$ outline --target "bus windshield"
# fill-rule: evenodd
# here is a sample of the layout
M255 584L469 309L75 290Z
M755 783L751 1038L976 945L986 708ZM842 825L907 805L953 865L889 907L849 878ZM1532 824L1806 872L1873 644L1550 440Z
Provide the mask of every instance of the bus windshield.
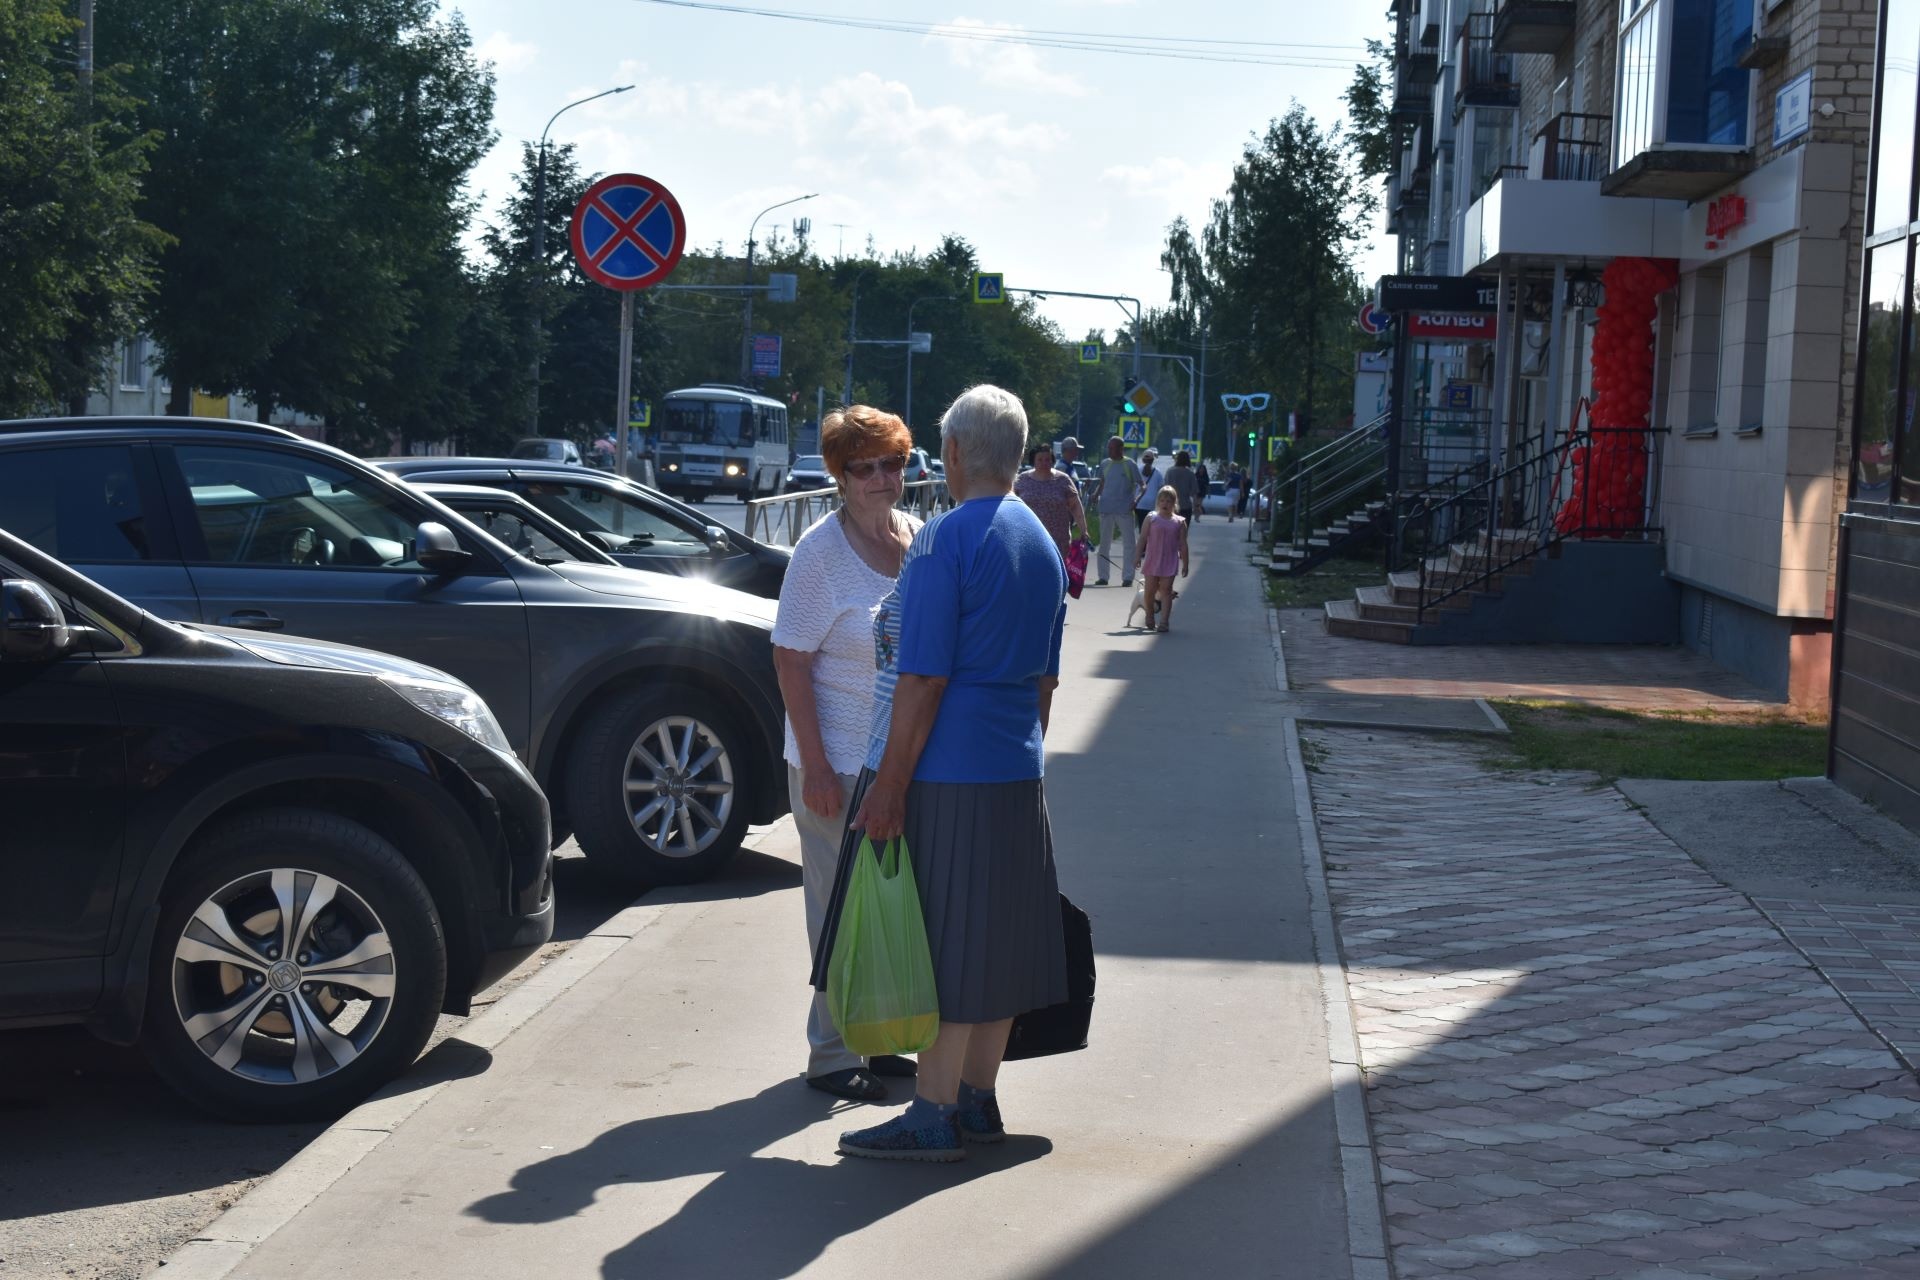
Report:
M736 402L688 399L668 401L664 407L664 418L659 436L663 443L747 446L754 442L752 406Z

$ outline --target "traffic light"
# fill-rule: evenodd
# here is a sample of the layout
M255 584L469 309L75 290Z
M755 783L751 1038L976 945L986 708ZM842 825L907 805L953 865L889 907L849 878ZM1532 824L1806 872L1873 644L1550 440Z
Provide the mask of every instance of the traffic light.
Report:
M1257 448L1257 431L1249 429L1246 434L1246 441L1248 449L1251 451Z
M1139 410L1133 400L1132 391L1138 383L1138 379L1128 375L1123 381L1123 394L1119 402L1121 412L1130 416L1138 415Z

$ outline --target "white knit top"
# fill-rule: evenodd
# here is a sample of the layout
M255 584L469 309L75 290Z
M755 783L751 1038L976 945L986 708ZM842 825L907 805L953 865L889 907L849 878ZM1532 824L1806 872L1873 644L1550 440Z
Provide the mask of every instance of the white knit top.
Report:
M829 513L811 526L797 543L782 586L772 643L781 648L818 655L811 670L821 737L830 763L837 774L857 775L865 760L875 695L874 613L895 586L895 581L871 568L849 544L837 513ZM784 759L794 766L802 764L790 715L785 724ZM917 532L921 522L901 512L910 532Z

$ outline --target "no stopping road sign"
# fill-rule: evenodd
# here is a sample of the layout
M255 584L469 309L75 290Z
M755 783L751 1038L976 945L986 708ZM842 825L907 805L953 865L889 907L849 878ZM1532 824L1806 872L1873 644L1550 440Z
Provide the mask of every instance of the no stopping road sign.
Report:
M614 174L594 183L575 206L570 231L573 253L583 272L600 284L618 290L640 290L660 282L676 267L686 243L686 222L676 199L661 183L637 174Z

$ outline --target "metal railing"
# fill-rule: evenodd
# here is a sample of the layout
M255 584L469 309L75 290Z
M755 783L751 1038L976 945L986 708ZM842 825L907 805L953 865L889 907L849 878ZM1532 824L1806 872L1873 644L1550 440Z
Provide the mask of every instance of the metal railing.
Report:
M1401 495L1396 506L1393 568L1404 568L1410 558L1419 576L1415 623L1424 622L1426 613L1571 539L1594 537L1634 540L1658 539L1661 531L1655 522L1660 444L1665 429L1588 427L1575 429L1551 443L1541 434L1522 443L1502 469L1476 463L1477 475L1456 477L1468 481ZM1597 451L1632 467L1635 454L1646 478L1637 510L1628 515L1597 509L1592 496L1598 481L1576 485L1578 469L1590 465Z
M1254 523L1259 524L1265 511L1265 527L1271 531L1275 545L1303 545L1321 519L1342 513L1357 498L1384 483L1386 456L1384 429L1388 416L1384 414L1288 462L1275 477L1255 489Z
M1597 181L1607 173L1608 145L1612 117L1585 113L1563 112L1550 119L1535 135L1535 144L1538 151L1541 179L1563 181Z
M838 488L821 488L750 500L747 504L746 536L773 545L792 547L814 522L841 505ZM905 484L900 508L924 520L951 505L951 499L944 480L930 478Z

